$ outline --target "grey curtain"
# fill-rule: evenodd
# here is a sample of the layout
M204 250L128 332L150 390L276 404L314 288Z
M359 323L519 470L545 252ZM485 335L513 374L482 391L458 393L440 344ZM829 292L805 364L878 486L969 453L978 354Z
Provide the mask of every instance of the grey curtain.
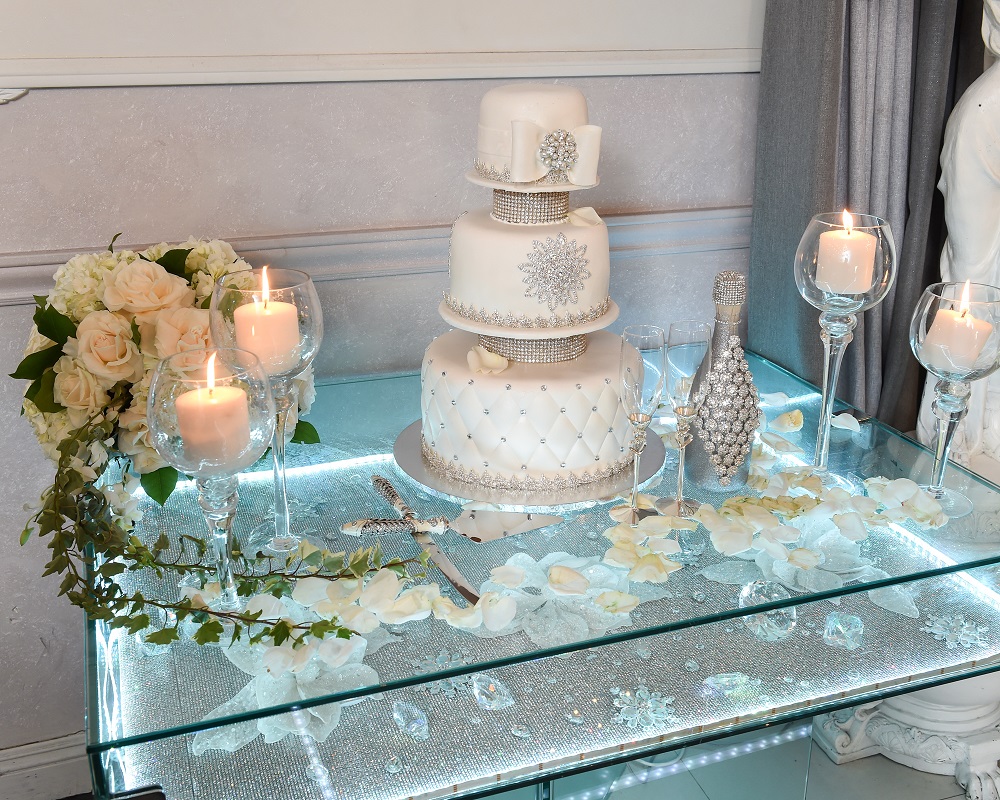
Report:
M817 311L800 298L792 279L792 261L800 237L813 214L845 208L886 218L893 229L899 265L896 286L882 304L864 315L846 354L838 396L904 430L913 429L919 399L920 373L908 347L907 333L911 312L924 286L932 281L942 241L940 198L936 186L941 139L962 64L957 57L956 30L970 38L962 19L981 19L982 3L953 0L830 0L803 3L799 0L768 0L760 82L748 306L749 348L818 384L822 379L822 358ZM974 44L963 68L972 72Z

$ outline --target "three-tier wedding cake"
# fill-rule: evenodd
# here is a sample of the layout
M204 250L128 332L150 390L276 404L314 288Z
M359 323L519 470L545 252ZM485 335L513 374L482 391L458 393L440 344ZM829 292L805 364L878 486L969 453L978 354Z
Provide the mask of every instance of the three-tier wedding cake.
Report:
M601 129L589 123L586 99L579 90L561 85L514 84L490 90L481 101L476 161L468 179L493 190L493 207L464 213L454 224L450 244L450 287L439 309L443 318L457 329L435 339L424 354L421 379L421 449L428 466L450 478L492 489L533 492L574 488L610 478L633 462L630 452L631 427L618 397L621 338L602 330L617 318L618 308L609 296L609 251L607 227L592 208L569 209L570 192L596 185Z

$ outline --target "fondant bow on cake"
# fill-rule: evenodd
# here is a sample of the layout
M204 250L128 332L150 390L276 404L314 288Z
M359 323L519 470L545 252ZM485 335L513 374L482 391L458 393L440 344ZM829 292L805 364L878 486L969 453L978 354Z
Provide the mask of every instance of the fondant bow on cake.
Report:
M543 178L553 169L564 171L570 183L581 186L591 185L597 182L597 170L600 152L601 127L589 124L580 126L568 131L548 131L529 120L511 120L511 133L510 180L517 183L533 182Z

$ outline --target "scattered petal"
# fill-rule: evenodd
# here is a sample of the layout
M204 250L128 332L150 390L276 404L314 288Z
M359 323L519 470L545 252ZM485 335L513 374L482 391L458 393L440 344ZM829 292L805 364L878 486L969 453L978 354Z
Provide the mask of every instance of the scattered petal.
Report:
M771 421L769 425L770 430L780 433L785 433L796 432L802 429L804 420L801 410L796 409L782 414Z
M787 404L790 399L786 393L780 392L774 392L770 393L761 393L759 396L761 403L770 406L781 406Z
M860 514L854 511L846 513L833 515L832 520L844 537L852 541L861 541L868 537L868 531Z
M762 442L773 449L776 453L789 454L801 454L805 451L800 447L782 436L772 432L761 432L760 437Z
M861 431L860 422L850 413L842 413L832 417L831 422L832 427L851 431L856 433Z
M310 577L298 579L292 593L292 599L296 602L303 606L310 607L320 602L328 599L327 591L328 585L331 581L322 578Z
M503 565L493 569L490 574L490 580L494 583L510 588L516 588L520 586L524 583L526 576L524 569L511 565Z
M318 643L317 654L327 665L334 668L342 666L349 661L361 662L368 643L363 637L353 636L348 639L332 638L324 639Z
M594 600L595 603L609 613L625 613L629 612L638 606L640 601L639 598L634 595L617 591L605 591L598 595Z
M642 531L648 536L660 536L667 535L673 531L682 530L695 531L699 525L696 521L670 515L657 515L642 518L638 524L638 530Z
M796 548L789 553L787 560L789 564L804 570L809 570L816 566L821 562L821 558L819 554L807 548Z
M638 560L628 575L629 579L642 582L642 581L658 583L667 580L670 573L682 567L679 563L666 559L655 553L649 553Z
M553 565L548 571L548 586L554 593L562 595L580 595L585 594L590 585L589 579L574 569L560 565Z
M503 595L493 592L486 592L481 597L477 605L481 609L484 626L491 631L497 631L503 629L513 621L517 611L517 604L513 597Z
M433 611L435 618L442 619L454 627L462 629L474 629L480 627L483 622L483 613L479 605L462 607L457 606L449 597L439 597L433 604Z

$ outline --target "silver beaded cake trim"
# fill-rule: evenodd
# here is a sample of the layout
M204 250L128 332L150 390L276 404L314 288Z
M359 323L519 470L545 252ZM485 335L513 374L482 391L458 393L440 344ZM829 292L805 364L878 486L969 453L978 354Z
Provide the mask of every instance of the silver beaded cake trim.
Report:
M510 169L509 165L504 166L503 170L499 171L494 167L477 158L474 163L474 167L476 171L483 179L503 183L511 183Z
M552 314L546 317L539 315L532 318L522 314L503 313L475 307L461 302L446 292L444 296L445 305L454 313L473 322L517 329L555 329L593 322L606 314L611 303L610 296L599 304L583 311L560 314Z
M501 222L517 224L543 224L561 222L566 220L569 210L569 192L548 192L536 193L514 192L494 188L492 217Z
M626 458L603 467L578 473L569 473L562 475L536 477L530 475L520 478L499 475L493 472L473 470L448 461L433 449L422 435L421 446L423 458L432 470L442 474L449 479L465 483L477 484L488 489L503 491L545 492L572 490L597 481L608 480L633 465L633 457L630 452Z
M527 255L528 260L517 267L526 276L521 280L527 287L524 294L526 298L534 297L541 303L546 303L551 313L558 305L577 304L579 300L578 292L585 290L585 282L592 274L587 267L590 260L586 258L587 244L578 245L576 240L569 240L562 232L555 237L547 237L543 240L533 240L533 251Z
M745 274L735 271L723 271L716 275L713 288L713 301L717 304L729 306L741 306L746 301L747 287L747 280Z
M705 450L722 486L727 486L743 464L751 451L754 435L760 421L759 398L738 336L731 336L725 348L713 364L705 382L705 400L699 412L696 423Z
M588 340L585 334L561 338L530 340L480 335L479 340L480 345L491 352L513 361L525 363L556 363L572 360L582 355L587 350Z

